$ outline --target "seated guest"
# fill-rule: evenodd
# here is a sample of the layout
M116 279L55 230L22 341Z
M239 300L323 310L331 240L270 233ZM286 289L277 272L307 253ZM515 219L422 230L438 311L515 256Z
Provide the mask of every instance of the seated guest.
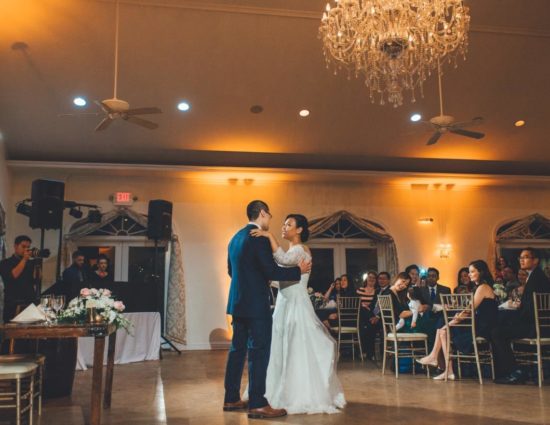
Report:
M109 259L105 255L101 255L98 257L97 268L92 275L92 280L101 281L112 282L113 280L111 273L109 271Z
M380 350L381 355L383 355L383 340L384 336L381 325L380 312L377 296L380 295L390 295L390 283L391 277L389 273L385 271L383 271L378 274L377 285L378 287L376 295L371 303L370 310L373 314L368 321L367 326L368 328L366 332L369 333L379 334L381 339Z
M369 271L362 287L357 290L357 294L359 295L361 302L361 306L359 319L360 329L360 333L362 348L368 359L374 359L375 349L375 343L376 331L375 327L371 326L369 321L374 315L371 307L376 295L377 274L373 271Z
M508 266L508 263L506 259L502 256L500 256L497 260L495 269L496 269L495 277L495 281L498 279L502 279L503 277L503 272L504 268Z
M420 268L415 264L413 264L406 267L405 272L406 273L410 276L411 280L411 285L418 287L422 287L422 281L420 277Z
M82 251L77 250L73 252L72 257L73 263L63 271L62 278L65 290L66 289L69 300L77 296L85 283L89 280L88 272L85 266L85 257Z
M391 297L395 322L397 324L401 319L405 320L411 318L413 314L410 310L406 299L406 295L410 282L410 278L407 273L401 272L395 277L394 281L390 287L389 293ZM402 332L411 332L410 325L410 321L407 321L405 325L401 328Z
M464 267L459 270L457 280L457 286L454 291L455 295L456 294L472 293L475 288L475 284L470 280L469 273L469 269L466 267Z
M421 290L422 299L425 304L421 305L419 311L425 313L422 318L422 326L417 328L418 332L425 332L428 336L428 344L431 348L435 342L436 330L444 326L444 319L440 308L437 307L441 305L440 294L450 294L451 292L450 288L439 284L439 271L433 267L429 267L427 273L426 286L422 287Z
M327 302L331 300L335 301L337 297L340 293L341 287L341 280L340 278L336 278L324 295L324 297Z
M360 297L361 303L361 307L366 309L370 309L370 306L376 295L377 285L377 280L378 276L376 272L372 271L369 271L363 283L362 287L356 290L357 295Z
M504 286L506 291L509 296L513 290L521 286L520 282L518 280L516 272L512 266L507 266L502 270L503 276Z
M341 276L341 283L340 296L349 297L357 296L354 289L352 284L351 286L347 274L345 274Z
M35 269L35 265L31 258L31 240L28 236L20 235L15 238L14 245L14 254L10 257L0 262L0 275L4 284L4 305L3 316L4 324L15 318L19 306L21 309L36 301L36 291L34 273Z
M475 316L476 335L483 337L489 340L491 335L492 330L496 327L498 320L498 308L497 299L492 287L494 282L486 262L482 260L476 260L469 264L469 272L470 278L476 286L474 292L473 306L475 311ZM462 353L469 353L474 350L471 329L465 327L459 328L451 327L467 318L470 313L468 309L456 315L450 322L452 342L456 349ZM441 369L445 369L445 365L444 358L448 356L447 349L448 328L446 326L437 330L435 343L433 348L429 355L421 359L417 360L420 364L426 365L437 366ZM450 361L447 369L441 374L433 378L436 380L455 379L452 362Z
M535 336L535 317L533 293L545 293L550 292L550 281L539 266L540 256L537 250L532 248L525 248L521 253L519 259L521 269L527 271L528 278L521 297L516 315L505 324L497 326L492 333L492 341L496 378L495 383L502 384L523 384L526 379L524 372L519 368L514 356L511 346L511 340L522 338L531 338Z
M440 294L451 294L450 288L447 287L438 283L439 279L439 270L433 267L429 267L427 273L427 286L422 289L423 299L427 302L432 310L434 304L441 304Z

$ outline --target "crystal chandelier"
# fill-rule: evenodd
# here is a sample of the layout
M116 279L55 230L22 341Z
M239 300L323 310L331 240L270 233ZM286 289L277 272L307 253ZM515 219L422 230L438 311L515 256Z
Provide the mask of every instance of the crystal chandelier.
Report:
M435 67L444 60L456 62L457 55L465 56L468 42L468 32L470 19L468 7L464 5L462 0L335 0L334 8L328 3L322 18L318 36L323 40L324 55L328 65L335 65L335 75L338 70L346 70L357 78L363 73L373 103L377 97L383 106L387 101L395 107L403 104L403 91L411 91L411 100L415 102L415 90L419 89L422 95L422 85Z

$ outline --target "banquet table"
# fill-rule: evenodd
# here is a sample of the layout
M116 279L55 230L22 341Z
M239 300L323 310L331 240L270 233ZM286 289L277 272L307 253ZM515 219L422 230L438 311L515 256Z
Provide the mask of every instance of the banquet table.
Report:
M37 339L94 337L94 354L92 380L90 419L90 425L101 425L101 399L103 375L103 363L106 337L109 337L105 389L103 403L104 408L110 408L111 404L112 387L114 371L114 358L117 334L115 326L110 324L20 324L9 323L0 326L0 333L3 339Z
M139 312L135 313L124 313L123 316L131 322L130 333L123 329L117 330L117 343L114 358L114 364L122 364L159 359L161 335L161 320L159 312ZM76 368L78 370L84 370L93 365L94 341L92 337L80 337L78 340L78 346Z

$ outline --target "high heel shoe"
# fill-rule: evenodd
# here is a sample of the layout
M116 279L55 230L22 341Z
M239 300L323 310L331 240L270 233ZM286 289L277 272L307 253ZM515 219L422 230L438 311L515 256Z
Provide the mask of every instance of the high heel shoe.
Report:
M437 381L444 381L445 379L446 372L443 372L443 373L439 375L434 377L433 379ZM450 374L447 376L447 380L453 381L455 380L455 376L454 374Z
M416 359L417 362L422 365L437 367L437 361L431 361L430 362L429 357L424 357L420 359Z

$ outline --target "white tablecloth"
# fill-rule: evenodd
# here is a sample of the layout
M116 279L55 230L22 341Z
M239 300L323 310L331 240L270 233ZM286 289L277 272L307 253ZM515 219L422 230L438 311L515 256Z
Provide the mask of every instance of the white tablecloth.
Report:
M140 313L125 313L124 315L133 325L130 329L132 335L129 335L125 330L121 329L117 331L115 358L115 364L121 364L151 360L158 360L160 347L161 335L161 329L160 314L157 312L144 312ZM94 337L80 337L78 341L77 361L76 370L85 370L93 365ZM106 338L104 363L106 364L107 360L108 339Z

